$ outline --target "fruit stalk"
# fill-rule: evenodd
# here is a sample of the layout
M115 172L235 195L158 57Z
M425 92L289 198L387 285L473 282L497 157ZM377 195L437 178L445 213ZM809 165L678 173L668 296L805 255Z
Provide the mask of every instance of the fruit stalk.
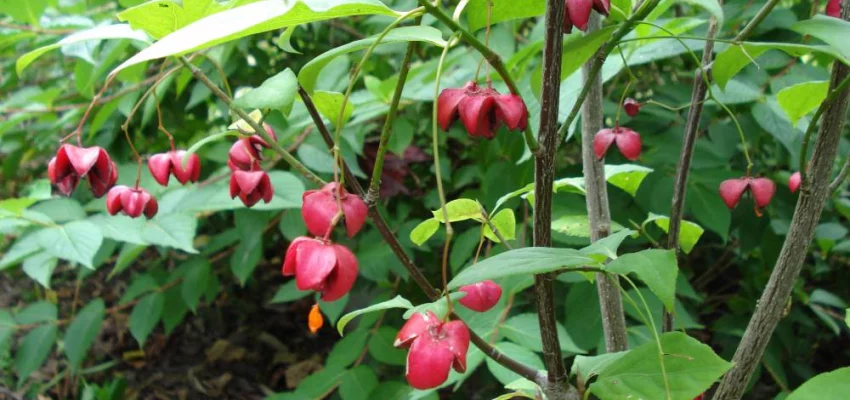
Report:
M741 398L783 313L796 280L801 270L822 211L830 194L829 182L848 107L850 90L845 88L839 91L824 113L812 158L808 178L803 180L801 193L784 243L767 284L733 358L734 367L724 376L713 399L718 400L736 400ZM850 67L836 60L833 65L829 90L835 90L850 74ZM850 2L843 2L841 16L845 21L850 20ZM811 124L817 123L817 119L813 119Z

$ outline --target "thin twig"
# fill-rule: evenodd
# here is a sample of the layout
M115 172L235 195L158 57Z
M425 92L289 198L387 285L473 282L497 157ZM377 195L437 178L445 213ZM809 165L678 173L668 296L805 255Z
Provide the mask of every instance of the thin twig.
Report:
M850 171L850 156L849 154L839 173L831 183L829 187L829 192L832 193L839 189L840 185L843 183L847 176Z

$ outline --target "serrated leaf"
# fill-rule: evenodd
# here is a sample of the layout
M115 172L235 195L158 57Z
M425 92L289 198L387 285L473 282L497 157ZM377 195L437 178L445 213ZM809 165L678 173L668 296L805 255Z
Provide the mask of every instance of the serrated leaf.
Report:
M22 268L25 273L31 278L46 288L50 289L50 282L53 272L57 265L58 259L55 257L47 253L38 253L23 260Z
M519 275L530 275L593 265L598 265L597 261L590 257L584 255L577 250L565 248L528 247L519 249L511 250L483 260L461 271L448 285L448 289L456 289L461 286L486 280Z
M295 75L291 69L287 68L264 81L259 87L252 89L234 100L233 105L243 109L274 109L281 110L284 115L288 115L292 107L296 95L298 82Z
M624 164L622 165L605 165L605 174L607 182L625 191L634 197L643 180L649 173L653 172L653 169L633 164Z
M89 221L81 220L42 229L37 232L38 244L48 253L56 257L81 264L93 270L93 259L103 240L100 229Z
M603 400L633 398L656 399L670 398L675 399L692 399L705 391L717 379L730 368L731 364L718 357L710 347L680 332L672 332L661 335L661 350L663 354L664 370L659 362L659 347L654 341L630 350L603 367L597 366L598 379L590 384L589 392ZM669 390L669 398L665 385L665 374Z
M606 271L623 275L635 273L663 303L668 310L673 310L676 287L676 279L678 268L675 252L671 250L648 249L639 252L626 254L612 261L604 267Z
M129 328L131 333L139 344L140 348L144 346L145 341L160 320L164 309L165 303L164 295L160 292L155 292L147 295L138 302L134 307L129 319Z
M450 222L454 222L472 219L478 221L482 221L482 205L475 200L463 198L450 201L446 204L446 211ZM444 218L442 208L436 210L432 210L432 213L439 222L444 222Z
M103 300L99 299L95 299L83 308L76 316L66 332L64 339L64 350L73 367L76 368L81 364L98 333L105 317L105 306Z
M5 253L0 260L0 271L15 265L25 259L42 250L39 244L37 232L35 232L19 237L7 250L6 248Z
M410 232L410 240L418 246L420 246L433 236L438 230L440 226L440 219L432 218L421 222Z
M344 335L344 328L352 319L362 314L396 308L400 308L409 309L414 307L408 300L398 294L397 296L392 299L361 309L353 311L341 317L337 325L337 329L340 335Z
M814 81L801 83L787 87L779 91L776 95L777 101L790 120L792 125L796 126L797 122L805 115L819 107L827 95L829 83L826 81Z
M546 0L470 0L464 12L467 18L472 32L487 26L488 21L492 24L515 19L524 19L541 15L545 12Z
M682 220L680 225L679 236L679 245L683 252L689 254L704 232L703 228L697 224L686 220ZM641 225L641 227L645 227L649 223L654 223L666 233L669 233L670 218L666 216L655 214L650 212L646 220Z
M341 0L330 2L319 0L293 1L261 0L210 15L189 24L168 34L152 45L146 48L114 69L109 75L113 75L125 68L142 62L175 55L181 55L254 34L306 23L348 16L373 14L393 16L399 15L377 0Z
M334 125L338 124L344 98L343 93L317 90L312 94L312 99L316 108L322 116L330 121ZM341 124L345 124L349 120L354 110L354 106L350 99L345 102L345 107L342 116Z
M364 50L373 45L377 41L378 35L355 41L332 49L314 58L305 65L299 72L298 77L298 81L307 92L313 93L317 81L322 70L332 61L337 57L359 50ZM442 34L438 29L427 26L412 26L396 28L391 31L382 39L381 44L405 42L426 42L442 48L447 44L442 38ZM336 122L336 118L329 118L332 122Z
M193 245L197 224L197 219L192 215L181 213L172 213L168 214L158 215L154 218L145 222L141 235L144 241L151 244L176 248L184 251L188 253L198 253Z
M194 314L197 309L197 305L203 295L206 291L209 278L212 273L210 264L206 259L200 258L195 258L189 261L185 278L181 286L181 294L185 303Z
M33 329L25 335L17 351L15 362L15 368L19 378L19 382L22 382L29 378L29 375L40 367L44 362L51 351L56 340L58 328L55 324L44 324Z

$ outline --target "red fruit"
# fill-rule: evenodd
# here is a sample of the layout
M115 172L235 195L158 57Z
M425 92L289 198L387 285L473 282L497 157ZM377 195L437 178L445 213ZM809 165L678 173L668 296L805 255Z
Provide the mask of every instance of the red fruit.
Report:
M108 193L106 203L107 209L110 215L116 215L119 211L132 218L137 218L143 214L148 218L153 218L158 211L158 204L156 199L143 188L132 188L122 185L113 187Z
M453 88L443 90L437 100L438 125L444 130L448 130L459 117L470 136L480 136L491 140L502 122L511 130L525 129L527 125L528 111L521 97L514 94L499 95L499 93L490 87L480 88L473 82L469 82L462 89Z
M570 20L579 30L586 31L591 11L594 5L594 0L566 0L566 11L569 15Z
M703 400L705 395L704 393L702 394L701 394L694 398L693 400Z
M246 207L251 207L257 203L261 198L266 203L270 202L274 194L274 190L269 177L265 171L250 171L234 170L231 175L230 186L230 192L231 198L239 197Z
M573 23L570 19L569 11L565 8L563 23L564 27L563 28L563 33L567 34L571 33L573 27ZM565 0L565 7L568 7L568 2Z
M609 15L610 4L610 0L593 0L593 10L594 10L600 14L607 16Z
M502 288L492 280L488 280L474 284L461 286L458 291L468 293L464 297L459 300L460 304L474 311L481 312L486 312L498 303L502 293Z
M359 196L348 193L344 188L340 188L336 182L327 183L321 190L310 190L305 192L302 197L302 215L309 232L316 236L325 236L332 227L331 223L339 210L338 197L342 206L343 215L345 219L346 230L348 237L353 237L362 227L365 222L367 211L367 206Z
M826 14L831 17L840 18L841 10L841 0L829 0L826 7Z
M641 138L638 133L628 128L621 127L617 127L612 129L602 129L595 135L593 145L596 156L600 159L605 155L612 143L616 141L617 146L622 155L631 161L635 160L640 156L641 150Z
M195 153L191 154L186 161L186 166L183 168L184 159L186 152L182 150L175 151L173 150L166 153L155 154L149 158L148 163L149 170L156 181L163 186L167 186L171 173L182 184L189 182L195 182L199 179L200 169L200 159Z
M730 179L722 182L719 188L719 192L722 199L729 209L735 208L745 192L749 190L755 202L757 215L759 213L758 209L766 207L770 203L775 192L775 186L774 182L766 178L757 178L743 177L736 179Z
M623 106L625 111L628 116L632 117L636 116L639 112L641 107L641 103L637 102L634 98L628 98L624 100Z
M56 156L48 163L48 175L52 184L56 186L59 191L65 195L70 195L78 184L80 179L84 177L88 179L92 193L96 197L102 197L117 180L117 168L105 150L96 146L87 148L79 147L64 143L58 150Z
M250 171L259 169L262 158L261 152L263 147L268 148L268 143L258 136L254 135L246 138L241 138L234 143L228 153L228 165L232 170L239 169L246 171Z
M428 310L427 314L415 313L405 324L399 332L394 343L396 348L409 348L406 369L406 378L412 387L422 390L438 387L447 380L450 368L462 373L466 371L466 356L469 345L469 331L465 324L460 321L441 322L433 312Z
M791 175L789 179L788 186L791 192L791 193L795 193L799 188L801 184L801 176L800 172L796 172Z
M356 279L358 271L358 263L356 258L350 250L343 246L322 240L305 237L299 237L292 242L286 252L282 270L284 276L295 276L298 290L312 290L320 292L324 301L333 301L342 297L351 290Z

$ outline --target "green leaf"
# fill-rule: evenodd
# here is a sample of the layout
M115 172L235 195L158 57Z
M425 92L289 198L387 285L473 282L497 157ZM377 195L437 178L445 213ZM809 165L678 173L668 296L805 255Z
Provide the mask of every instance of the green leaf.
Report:
M512 341L522 346L538 352L543 352L543 347L537 313L525 313L511 317L499 327L500 332L506 337ZM573 354L582 354L586 352L577 346L561 324L557 322L557 331L560 343L561 351Z
M393 346L394 341L397 334L398 330L394 328L386 326L381 326L376 333L371 336L368 345L369 354L376 360L382 363L393 365L402 366L406 364L407 351L398 349Z
M50 289L50 282L52 274L56 267L58 261L56 257L46 253L39 253L27 258L23 261L22 268L25 273L31 278L46 288Z
M329 120L334 125L338 122L341 108L345 96L342 93L316 90L313 94L312 99L317 109L321 115ZM353 103L350 100L345 103L345 109L343 113L342 123L344 124L348 121L352 114L354 109Z
M679 245L686 254L689 254L704 232L703 228L697 224L686 220L681 221L679 233ZM666 216L655 214L650 212L646 220L641 225L642 229L648 223L653 222L666 233L669 233L670 218Z
M160 287L158 283L151 275L144 273L145 274L138 275L134 277L132 283L127 288L118 302L120 304L125 304L133 300L142 294L158 289Z
M336 342L328 355L326 362L327 365L333 365L341 367L347 367L355 362L364 350L371 332L369 329L359 329L350 333Z
M598 262L603 262L610 258L611 259L617 258L617 251L619 247L626 238L635 233L635 231L628 229L627 228L603 238L580 250L581 254L597 259Z
M233 105L240 108L252 110L255 109L274 109L281 110L285 116L289 114L296 96L298 82L295 75L290 68L286 69L267 79L258 87L251 90L234 100Z
M35 26L40 26L40 19L48 4L48 0L4 0L0 2L0 11L18 21Z
M482 221L482 208L481 204L474 200L463 198L450 201L451 202L446 203L446 211L450 222L462 221L464 220L473 219L477 221ZM442 209L432 210L434 218L441 222L444 222L443 212Z
M607 182L621 189L634 196L643 180L653 169L633 164L624 164L622 165L605 165L605 173Z
M687 3L698 6L706 10L714 17L718 20L719 26L723 26L724 19L724 15L722 7L720 3L716 0L677 0L677 2Z
M68 328L64 338L64 350L73 367L76 368L81 364L98 333L104 320L105 312L105 306L103 300L99 299L95 299L83 308L78 314Z
M456 289L461 286L479 282L490 279L494 279L511 276L537 274L559 270L568 270L579 267L598 265L597 261L590 257L584 255L577 250L565 248L528 247L505 252L476 263L457 274L448 285L448 289Z
M15 362L15 368L19 378L19 382L22 382L29 378L29 375L40 367L44 362L52 349L57 337L58 327L54 324L45 324L31 330L23 339L17 351Z
M262 239L264 227L271 216L270 213L245 209L235 211L234 217L237 230L240 232L241 241L232 255L230 260L231 268L234 274L239 280L240 284L244 286L248 279L251 275L262 257Z
M370 394L378 385L378 379L371 367L364 365L360 365L348 371L343 377L339 389L339 394L342 400L366 400L370 399Z
M129 319L129 328L131 333L142 348L147 338L161 318L165 304L165 300L164 295L160 292L154 292L147 295L138 302L134 307Z
M56 257L81 264L93 270L93 259L103 240L103 237L99 228L89 221L82 220L43 229L37 232L39 245L47 252Z
M728 82L747 65L764 53L773 49L782 51L793 57L798 57L805 54L814 53L828 55L838 59L846 64L850 63L847 53L843 55L839 52L827 46L813 45L807 45L773 42L766 43L754 42L746 42L740 45L733 45L718 53L712 67L712 75L715 81L721 89L725 88ZM825 19L838 20L834 18L823 17Z
M286 27L335 18L372 14L394 16L399 15L377 0L339 0L331 2L320 0L312 0L285 2L277 0L261 0L210 15L168 34L152 45L146 48L114 69L109 75L113 75L125 68L142 62L175 55L180 55L210 47L215 45L258 33L281 29ZM125 13L121 18L129 18Z
M850 35L850 23L839 18L819 14L810 19L797 22L791 26L791 29L803 35L809 35L819 39L836 49L846 58L850 58L850 43L847 39Z
M153 37L158 39L203 17L243 4L251 0L235 0L222 4L212 0L185 0L182 7L169 0L155 0L136 5L118 14L120 20L129 22L133 28L143 30ZM139 3L144 1L135 1Z
M411 309L413 306L408 300L398 294L397 296L392 299L361 309L353 311L341 317L337 325L337 329L340 335L344 335L344 328L352 319L360 315L367 313L395 308Z
M25 69L34 61L42 55L52 50L65 46L87 41L110 39L129 39L149 43L147 36L141 32L135 31L127 24L110 25L100 26L70 34L56 43L38 48L22 55L16 60L16 71L18 76L21 76ZM27 2L30 0L22 0Z
M562 61L561 76L562 80L566 79L584 65L611 36L618 26L613 25L598 30L588 34L583 34L577 33L569 35L565 38L562 49L564 54L569 54L569 57L563 57Z
M509 342L501 342L493 346L507 356L528 366L541 370L545 368L543 363L538 355L526 348ZM487 356L486 361L488 369L498 381L504 385L511 383L522 377L516 373L507 369L499 364L491 358Z
M42 250L38 241L38 232L36 232L19 237L12 245L12 246L5 250L5 254L0 259L0 270L3 270L12 266Z
M467 6L464 12L466 14L469 25L469 30L474 31L486 27L488 22L488 3L493 4L489 14L489 21L491 25L510 20L517 19L522 19L534 17L544 14L546 4L545 0L471 0Z
M418 246L420 246L433 236L438 230L440 226L440 220L435 218L431 218L421 222L411 231L410 236L410 240Z
M661 335L661 351L656 342L651 342L626 352L620 357L601 367L597 365L598 380L590 384L590 393L602 399L624 399L628 398L661 399L667 398L678 399L692 399L708 389L712 383L730 368L731 364L718 357L710 347L680 332L672 332ZM669 385L669 398L665 389L664 374ZM663 352L663 371L659 359L659 351Z
M612 261L604 267L607 271L623 275L634 273L649 287L669 310L673 310L673 306L675 297L676 279L678 268L675 252L671 250L648 249L635 253L625 254Z
M5 348L6 343L13 337L17 325L12 317L11 313L7 310L0 309L0 348Z
M148 220L145 223L141 234L144 241L151 244L176 248L184 251L188 253L198 253L193 244L196 232L197 220L193 215L182 213L158 214L154 219Z
M44 322L52 322L57 320L58 316L58 311L55 304L45 301L39 301L31 304L16 314L15 319L18 324L32 324Z
M283 285L281 285L273 297L269 302L269 304L284 303L294 301L310 295L313 291L301 291L296 288L296 280L293 279Z
M32 198L13 198L0 201L0 216L6 215L7 213L16 216L21 216L22 212L29 207L34 204L38 201L38 199Z
M787 87L779 91L776 96L778 103L791 121L792 125L796 126L797 122L805 115L819 107L827 95L829 83L826 81L815 81L801 83Z
M181 292L183 300L190 310L195 313L197 309L197 305L203 295L206 291L210 276L212 273L210 264L205 258L194 258L188 262L186 275L181 287Z
M505 209L500 211L490 218L490 221L496 228L505 240L511 240L515 239L516 233L516 219L513 210L509 209ZM483 232L486 237L493 242L500 243L499 239L490 227L490 225L485 223L483 226Z
M850 367L844 367L831 372L820 374L810 379L803 384L789 395L785 400L842 400L846 398L847 394L850 390Z
M377 41L378 35L355 41L332 49L316 57L307 63L299 72L298 77L298 81L305 90L309 93L313 93L315 89L316 83L322 70L332 61L337 57L359 50L364 50L372 46ZM446 43L442 38L442 34L438 29L427 26L412 26L410 27L402 27L391 30L381 41L382 44L405 42L424 42L432 44L439 47L445 47ZM332 118L331 121L335 122L337 118Z
M204 138L196 142L191 146L187 149L183 157L183 166L187 162L191 154L195 153L202 147L210 143L218 141L226 137L231 136L238 136L241 134L239 132L231 131L224 131L204 137Z
M408 319L415 313L425 314L429 311L435 314L439 318L444 318L448 313L448 305L444 296L432 302L420 304L408 310L403 314L403 318ZM454 304L460 299L466 296L467 292L456 292L450 293L449 297L450 301Z

